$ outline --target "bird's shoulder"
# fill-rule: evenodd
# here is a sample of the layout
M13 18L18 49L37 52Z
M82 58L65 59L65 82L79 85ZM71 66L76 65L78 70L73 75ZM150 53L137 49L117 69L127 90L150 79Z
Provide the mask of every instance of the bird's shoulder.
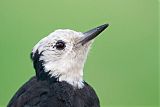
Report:
M84 82L84 87L82 89L78 89L75 91L75 95L74 99L75 107L100 107L99 99L94 89L86 82Z
M32 77L29 81L24 84L15 94L10 101L7 107L25 107L23 106L31 107L35 106L36 107L51 107L55 105L58 105L55 107L62 107L60 106L70 107L72 102L73 98L74 91L71 85L69 85L65 82L56 82L50 83L47 81L43 81L37 80L37 78L36 77Z

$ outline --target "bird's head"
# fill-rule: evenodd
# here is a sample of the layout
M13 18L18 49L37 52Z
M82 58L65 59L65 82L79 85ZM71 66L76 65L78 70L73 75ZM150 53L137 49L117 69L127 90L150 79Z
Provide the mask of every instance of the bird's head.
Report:
M49 79L53 79L59 81L65 81L74 86L75 87L82 88L83 86L83 69L85 61L87 57L88 52L92 42L95 37L108 27L108 23L103 25L95 28L84 33L78 32L72 30L66 29L62 30L62 29L57 30L50 34L46 37L39 41L34 47L31 54L31 59L33 60L33 64L36 71L36 74L37 78L42 80Z

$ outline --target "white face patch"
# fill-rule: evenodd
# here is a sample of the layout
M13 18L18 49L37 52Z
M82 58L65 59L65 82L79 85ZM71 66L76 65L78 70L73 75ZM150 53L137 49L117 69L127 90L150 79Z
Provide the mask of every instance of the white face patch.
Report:
M58 78L59 81L65 81L77 88L83 88L83 70L85 61L87 57L88 52L90 47L91 42L89 42L82 46L83 45L77 45L78 41L84 36L83 33L74 31L69 29L63 30L59 29L61 30L57 30L41 40L35 45L32 51L34 57L34 53L38 50L38 52L42 54L39 60L43 60L44 63L43 64L45 71L45 72L49 72L50 75ZM55 45L56 45L58 41L63 41L65 44L65 48L63 49L57 49Z

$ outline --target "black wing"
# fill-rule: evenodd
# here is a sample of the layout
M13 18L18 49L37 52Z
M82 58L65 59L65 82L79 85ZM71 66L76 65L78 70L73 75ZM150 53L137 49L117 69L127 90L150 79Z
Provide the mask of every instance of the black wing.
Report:
M70 103L68 99L66 98L71 97L66 95L72 95L69 93L71 93L70 91L66 92L67 91L62 90L58 90L62 87L60 87L58 82L53 85L52 85L47 81L38 81L36 77L33 77L19 89L10 101L7 107L72 107L68 104ZM56 86L57 84L58 86L58 87ZM70 90L69 88L68 90ZM68 92L69 94L67 94ZM62 88L63 89L63 86ZM61 97L62 96L64 97Z
M35 77L33 77L19 89L12 98L8 104L7 107L29 107L37 105L45 93L49 91L48 90L47 88L42 88L42 86L48 85L44 82L45 83L41 83L37 82L37 78Z

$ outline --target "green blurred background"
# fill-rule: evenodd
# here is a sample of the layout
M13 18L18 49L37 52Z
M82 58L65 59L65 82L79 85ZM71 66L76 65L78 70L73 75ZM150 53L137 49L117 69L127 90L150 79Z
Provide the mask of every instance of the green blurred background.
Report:
M0 0L0 77L0 106L5 107L9 100L21 85L26 82L29 78L35 74L29 55L33 46L41 39L56 29L61 28L67 28L82 32L105 23L109 23L110 27L98 37L93 45L84 70L84 77L87 82L91 84L96 91L100 99L101 105L103 107L158 107L158 34L158 0Z

